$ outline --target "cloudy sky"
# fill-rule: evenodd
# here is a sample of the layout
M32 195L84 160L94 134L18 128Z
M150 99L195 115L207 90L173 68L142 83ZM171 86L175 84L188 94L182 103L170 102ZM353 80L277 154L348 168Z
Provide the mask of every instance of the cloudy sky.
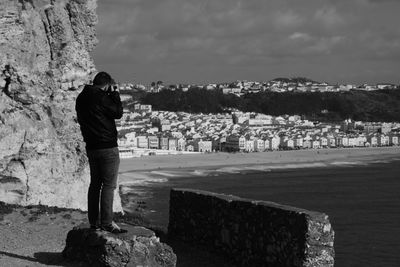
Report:
M221 82L239 80L268 80L278 77L288 77L303 76L332 83L372 83L385 82L400 83L400 0L221 0L99 0L98 5L99 23L97 27L99 43L93 54L98 69L108 71L121 82L132 81L143 83L160 80L170 83L190 83Z

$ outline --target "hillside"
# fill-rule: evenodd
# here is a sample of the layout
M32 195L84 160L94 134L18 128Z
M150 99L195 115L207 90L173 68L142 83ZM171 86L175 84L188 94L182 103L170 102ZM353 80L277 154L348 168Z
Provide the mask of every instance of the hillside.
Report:
M263 92L252 94L247 94L241 97L230 94L224 94L219 90L205 90L196 88L184 92L180 90L163 90L157 93L148 93L141 96L141 102L145 104L151 104L155 110L180 111L195 113L216 113L225 112L232 108L247 112L258 112L273 115L293 114L301 115L308 119L327 121L338 121L350 118L355 120L368 121L393 121L400 122L400 90L384 90L370 91L352 90L348 92L328 92L324 93L318 92L288 92L284 93L268 92Z

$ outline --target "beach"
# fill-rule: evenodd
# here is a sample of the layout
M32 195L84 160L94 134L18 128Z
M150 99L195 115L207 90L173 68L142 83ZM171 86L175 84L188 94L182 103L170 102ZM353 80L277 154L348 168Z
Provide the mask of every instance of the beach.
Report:
M119 184L122 189L121 194L125 192L124 186L147 186L156 183L162 183L174 178L183 177L200 177L212 175L217 175L225 173L236 173L250 171L255 171L266 172L280 169L285 170L305 168L318 168L342 166L353 166L364 165L375 162L383 162L397 158L400 158L400 146L393 147L353 148L328 149L310 150L300 150L278 151L251 153L215 153L180 155L150 156L127 159L121 159L119 174Z
M346 164L346 162L363 162L395 157L400 155L400 146L394 147L349 148L326 149L310 150L294 150L265 152L247 153L226 153L222 152L218 153L201 154L153 156L149 156L129 159L121 159L120 169L120 173L125 173L135 171L155 170L160 169L199 168L206 168L210 167L250 165L277 164L323 163Z

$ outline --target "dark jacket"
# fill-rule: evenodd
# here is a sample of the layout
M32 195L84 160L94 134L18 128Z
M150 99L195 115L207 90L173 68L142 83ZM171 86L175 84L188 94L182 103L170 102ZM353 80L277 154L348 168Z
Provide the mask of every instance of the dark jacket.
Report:
M118 134L116 128L115 119L121 119L123 112L123 110L119 94L118 92L106 92L98 88L87 84L77 98L75 107L82 134L88 150L117 147Z

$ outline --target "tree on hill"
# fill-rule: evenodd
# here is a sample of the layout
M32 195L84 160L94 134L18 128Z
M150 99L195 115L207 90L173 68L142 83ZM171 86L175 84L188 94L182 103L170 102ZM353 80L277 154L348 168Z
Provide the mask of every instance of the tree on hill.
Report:
M303 84L308 82L315 83L319 83L315 81L308 78L302 77L298 77L288 78L278 77L280 78L276 78L270 81L274 82L278 82L295 83L303 83Z
M287 78L280 77L276 78L270 81L275 82L290 82L290 79L288 78Z
M179 89L174 91L170 90L162 90L158 93L147 93L142 95L141 102L145 104L151 104L155 110L181 111L199 113L220 113L232 108L241 110L245 112L257 112L276 116L285 114L294 115L301 115L307 118L324 121L337 121L349 118L356 120L369 121L395 121L400 122L400 90L359 91L339 92L341 93L331 92L324 93L318 92L288 92L284 93L270 92L262 92L245 95L241 97L231 94L223 94L221 90L207 90L194 87L185 92Z
M299 83L303 83L303 84L308 82L315 83L320 83L318 82L305 77L294 77L290 79L292 81L290 82Z

